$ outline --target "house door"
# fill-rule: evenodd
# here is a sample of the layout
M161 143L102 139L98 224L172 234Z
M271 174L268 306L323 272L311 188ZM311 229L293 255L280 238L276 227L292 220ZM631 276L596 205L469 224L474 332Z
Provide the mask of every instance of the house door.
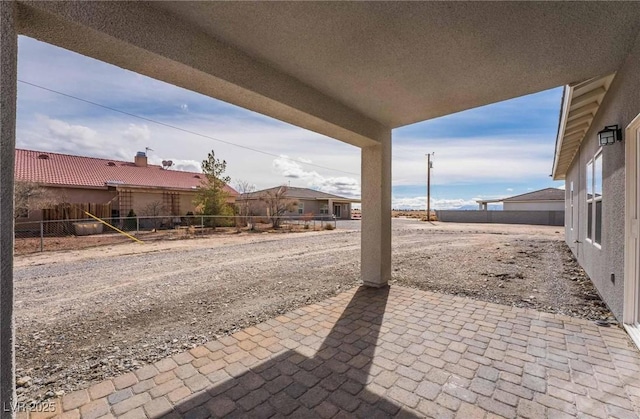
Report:
M334 204L333 213L336 219L337 218L341 218L341 205L339 204Z
M636 345L640 348L640 254L638 218L640 207L640 159L639 155L640 149L640 114L629 125L626 129L624 138L625 144L625 241L623 325Z

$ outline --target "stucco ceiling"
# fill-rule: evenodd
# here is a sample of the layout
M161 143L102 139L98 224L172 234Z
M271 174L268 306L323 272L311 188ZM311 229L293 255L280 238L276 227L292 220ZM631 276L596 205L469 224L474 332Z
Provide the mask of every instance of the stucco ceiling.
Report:
M388 127L396 127L594 77L615 72L625 58L640 29L640 2L530 2L454 2L448 3L418 2L158 2L150 4L192 24L208 34L293 77Z

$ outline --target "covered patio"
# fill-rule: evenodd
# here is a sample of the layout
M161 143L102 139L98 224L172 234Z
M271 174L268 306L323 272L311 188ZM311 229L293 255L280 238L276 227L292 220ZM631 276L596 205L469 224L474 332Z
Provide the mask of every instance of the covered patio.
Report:
M393 286L378 289L361 287L257 325L83 390L68 394L56 402L65 410L65 417L100 417L108 415L131 418L281 417L320 418L359 417L364 418L387 417L481 418L485 417L526 418L561 417L634 418L640 414L640 356L623 329L600 327L586 320Z
M361 269L363 284L376 289L359 291L354 301L364 335L347 334L339 325L335 332L345 346L354 335L370 346L357 363L369 373L376 370L371 332L381 338L394 329L380 310L356 304L362 293L409 323L398 327L421 326L430 319L412 314L415 302L406 291L392 289L387 300L386 285L391 275L391 162L392 128L615 72L624 64L637 41L640 24L639 3L413 3L377 2L373 3L99 2L2 1L0 7L0 245L0 401L14 400L13 309L13 198L18 34L25 35L309 129L362 148L362 238ZM554 337L550 329L569 330L563 326L579 327L570 335L580 339L612 340L602 348L623 347L624 337L566 321L541 320L539 315L525 324L538 346L527 339L526 353L544 361L527 360L543 367L556 356L543 338ZM397 400L395 406L420 411L418 400L404 400L407 392L417 394L401 386L399 377L383 400ZM498 309L482 327L503 331L502 322L514 315L509 309ZM470 332L487 341L482 355L499 363L487 354L508 350L509 341L491 348L481 329ZM434 346L443 331L433 331L414 344ZM450 357L432 371L460 367ZM586 394L590 404L597 405L600 387ZM456 309L460 301L444 299L444 312ZM349 312L337 309L336 315L353 325ZM619 374L613 385L629 385L628 377ZM362 385L374 375L368 373L352 379ZM301 345L312 349L325 341L320 338ZM227 349L227 356L239 351L234 338ZM536 387L536 375L527 373L525 383ZM447 399L447 380L436 396ZM333 334L334 320L319 328ZM458 319L473 325L473 312ZM299 355L320 362L309 350ZM636 365L634 356L620 361ZM261 406L247 401L242 408ZM595 349L585 355L597 360ZM377 395L374 385L366 397ZM247 382L261 382L251 374ZM569 371L573 360L565 355ZM246 396L266 394L257 390ZM438 345L435 350L450 354ZM12 416L4 410L1 417Z

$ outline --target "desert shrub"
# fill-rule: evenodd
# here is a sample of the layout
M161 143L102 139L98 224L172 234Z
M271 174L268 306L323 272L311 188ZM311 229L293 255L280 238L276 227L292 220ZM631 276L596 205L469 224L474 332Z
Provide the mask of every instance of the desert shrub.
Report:
M330 223L326 223L324 226L324 229L327 230L333 230L335 229L334 225Z

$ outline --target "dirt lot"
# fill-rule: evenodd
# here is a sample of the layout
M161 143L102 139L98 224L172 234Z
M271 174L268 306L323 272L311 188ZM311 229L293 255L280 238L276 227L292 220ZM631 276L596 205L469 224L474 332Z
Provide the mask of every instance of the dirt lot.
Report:
M14 247L14 255L22 255L41 252L41 244L44 252L68 250L77 250L129 243L133 240L124 235L117 233L112 230L107 230L104 234L84 236L69 235L65 236L46 236L41 240L37 234L32 232L17 232ZM137 233L131 233L137 238L145 242L167 241L197 239L207 236L226 236L247 230L247 228L238 229L234 227L223 227L198 229L190 228L171 229L152 231L141 231ZM269 224L256 224L255 229L262 232L267 231L274 233L301 232L308 232L312 230L322 230L326 224L313 220L305 230L303 224L296 222L296 224L287 223L279 231L274 231Z
M320 300L359 284L360 221L344 223L338 230L300 234L236 234L189 240L117 245L78 251L54 252L16 257L15 276L18 377L32 377L27 386L17 389L22 400L40 399L80 388L256 323L303 305ZM588 280L571 258L560 229L551 227L444 224L397 219L393 223L393 284L462 295L484 300L597 319L609 316Z

